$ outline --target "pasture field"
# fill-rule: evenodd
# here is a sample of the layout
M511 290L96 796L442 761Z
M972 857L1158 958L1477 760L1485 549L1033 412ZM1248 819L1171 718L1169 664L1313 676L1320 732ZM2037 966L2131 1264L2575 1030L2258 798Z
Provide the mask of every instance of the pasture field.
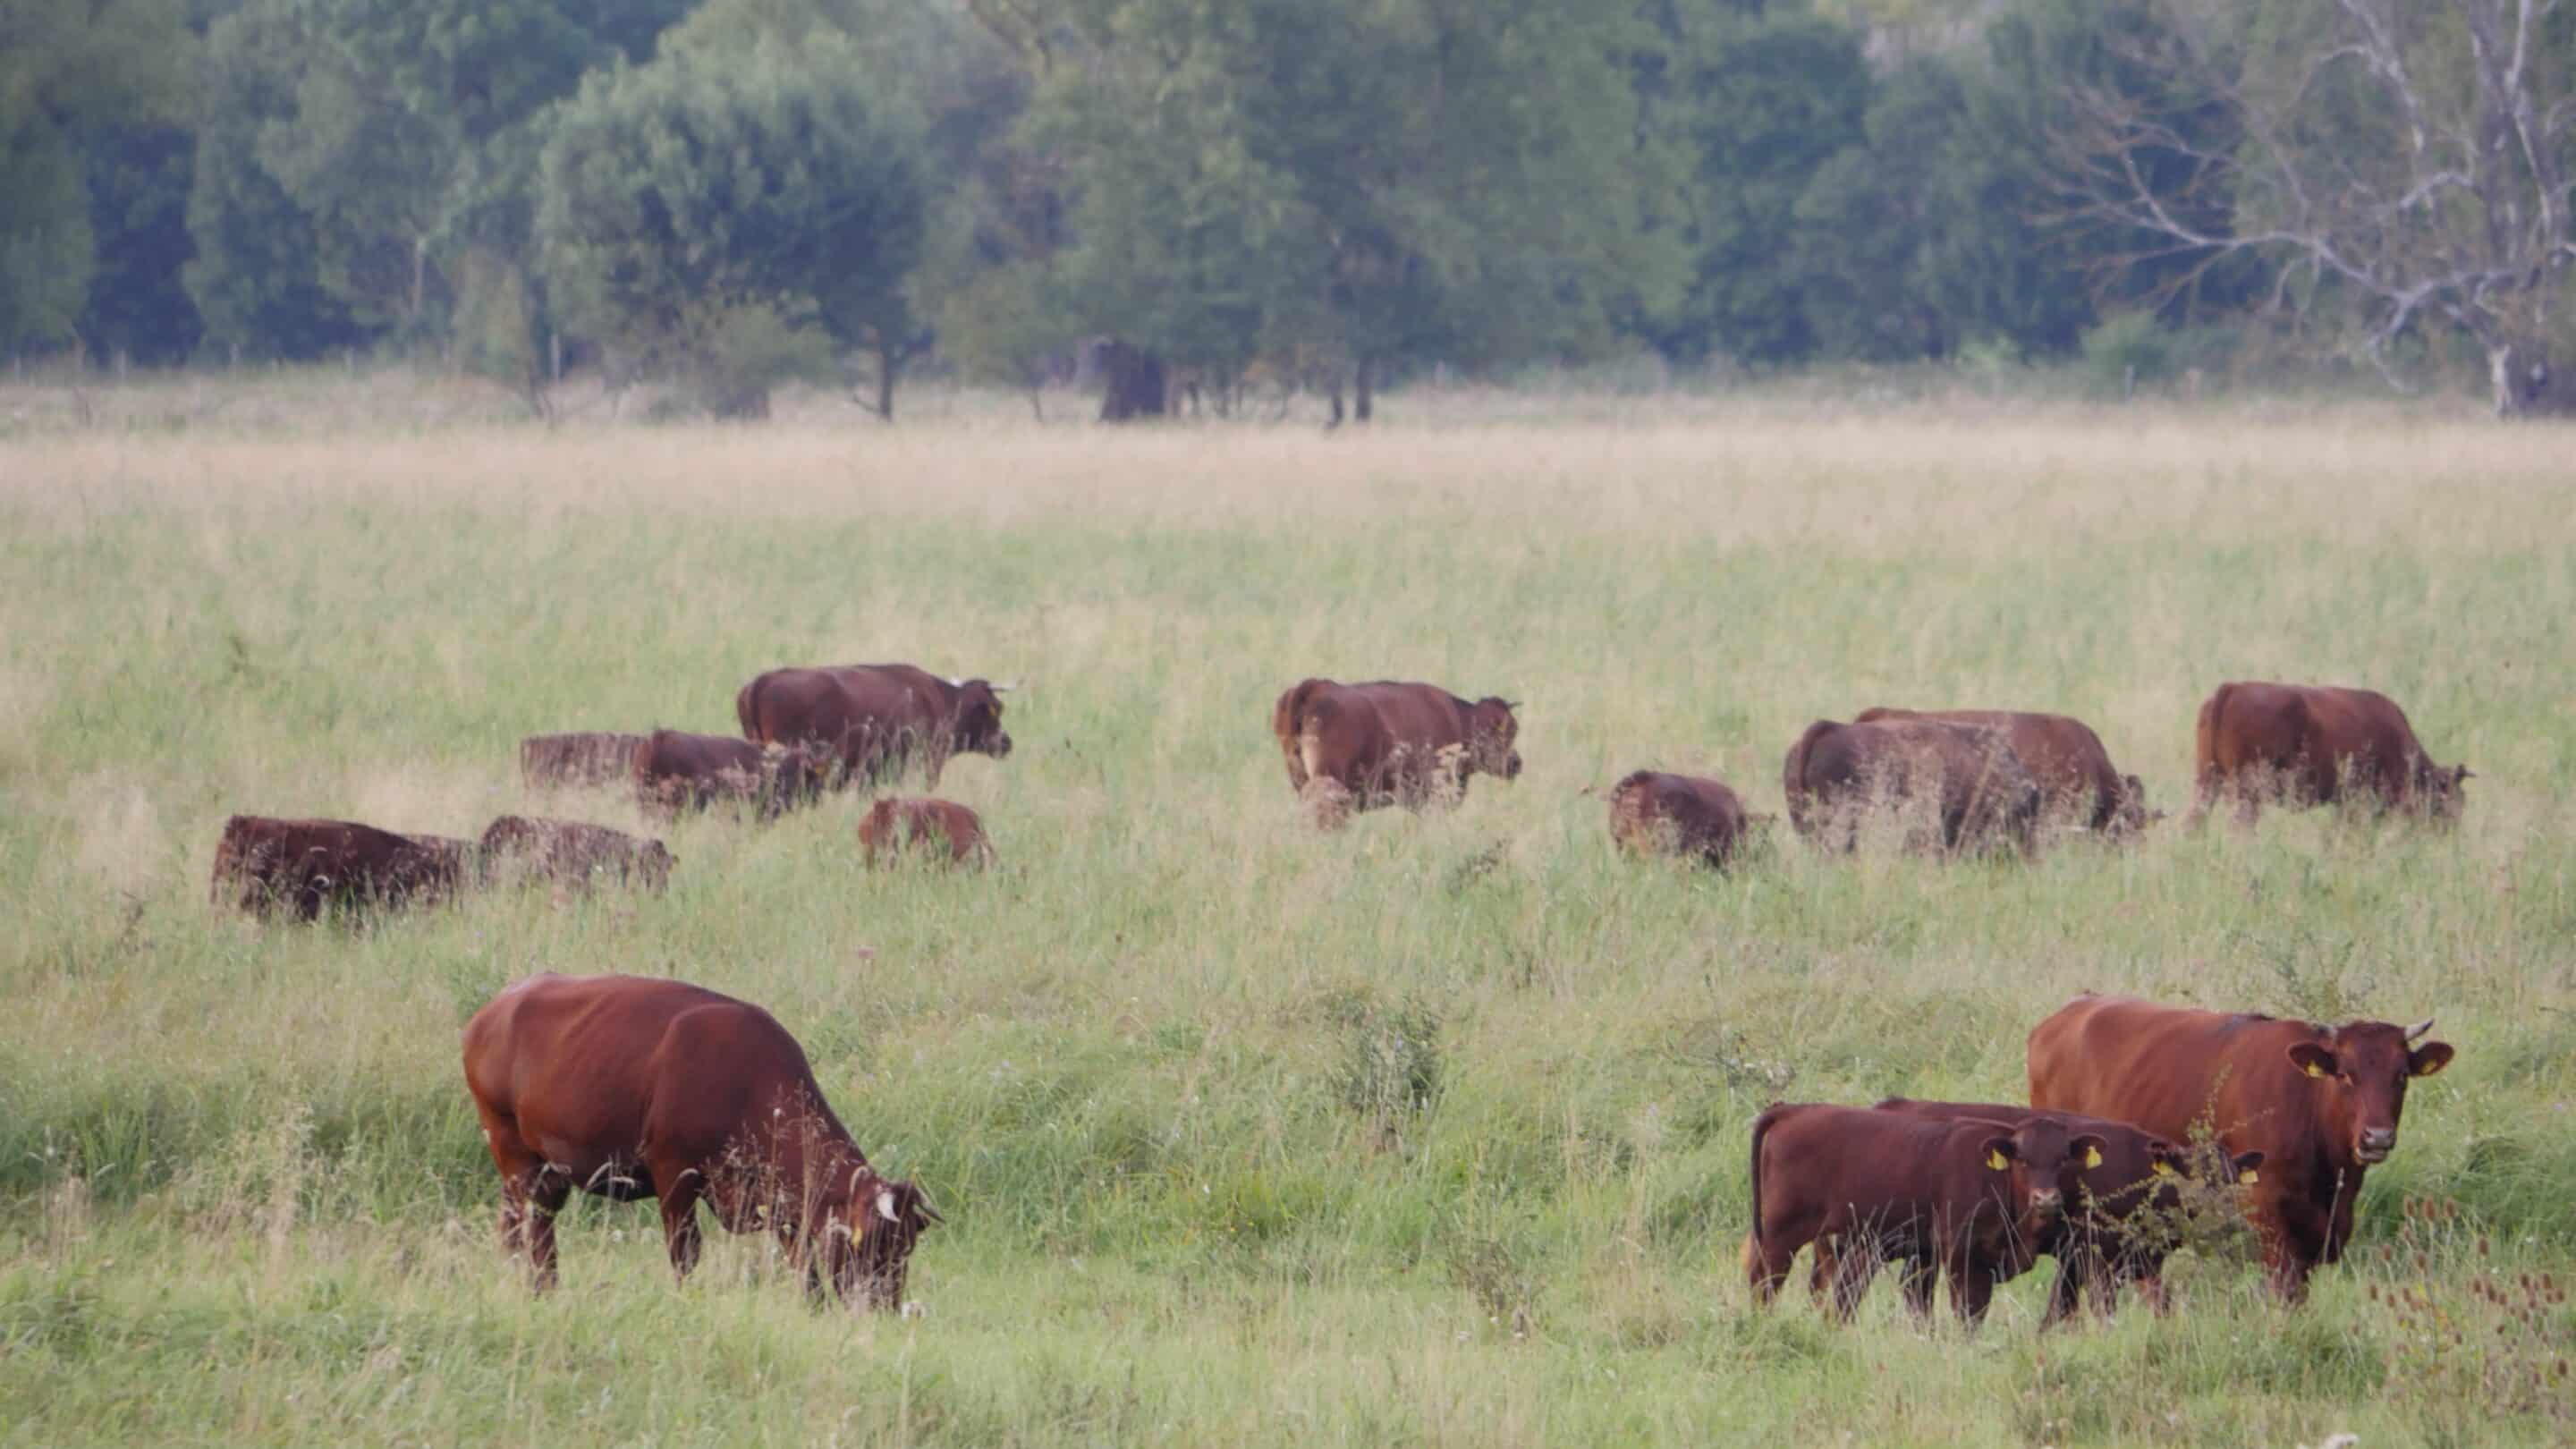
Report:
M2576 1418L2576 438L2398 409L1836 408L1780 403L1483 420L1438 413L1327 437L1307 427L1039 428L1001 408L908 426L47 429L0 448L0 1443L1675 1444L2566 1444ZM1741 1279L1748 1123L1771 1100L2019 1095L2027 1028L2082 988L2328 1019L2436 1017L2459 1060L2415 1091L2393 1162L2370 1175L2354 1256L2284 1312L2225 1240L2175 1261L2181 1312L2036 1333L2052 1263L2007 1287L1981 1333L1909 1324L1886 1278L1845 1330L1795 1292L1758 1314ZM457 1028L503 983L534 970L671 973L766 1004L799 1036L860 1144L947 1214L914 1258L910 1319L811 1310L761 1241L713 1236L697 1279L672 1287L651 1209L577 1202L564 1221L562 1291L534 1300L494 1245L497 1188L458 1071ZM1002 858L987 876L857 870L854 797L760 828L718 816L663 831L680 861L666 897L497 895L363 929L263 927L209 909L206 870L228 812L329 815L455 835L522 808L515 741L573 728L731 730L734 689L764 666L892 659L1028 682L1011 700L1012 757L954 762L940 791L982 811ZM2032 865L1818 858L1785 839L1728 877L1615 857L1591 786L1646 764L1718 774L1777 812L1781 754L1806 722L1876 703L2057 708L2088 719L2173 819L2127 850L2067 841ZM2328 811L2185 833L2194 708L2229 677L2370 683L2402 702L2434 757L2475 767L2464 821L2447 834ZM1268 727L1273 697L1304 674L1424 679L1520 699L1526 773L1432 817L1379 812L1330 837L1299 824ZM550 808L637 829L630 801L595 797Z

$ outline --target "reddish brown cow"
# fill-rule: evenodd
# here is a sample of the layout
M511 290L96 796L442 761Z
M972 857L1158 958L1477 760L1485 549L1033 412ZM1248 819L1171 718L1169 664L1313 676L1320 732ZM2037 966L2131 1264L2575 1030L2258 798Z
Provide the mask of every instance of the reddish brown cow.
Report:
M1472 702L1430 684L1380 681L1351 685L1310 677L1281 694L1274 708L1274 729L1292 786L1327 828L1340 824L1349 813L1398 804L1416 811L1433 802L1463 799L1470 774L1481 772L1509 781L1521 772L1514 703L1495 696Z
M1878 1102L1874 1109L1932 1121L1999 1120L2016 1125L2037 1117L2053 1118L2071 1134L2101 1138L2101 1149L2085 1159L2063 1215L2038 1244L2038 1250L2058 1259L2059 1268L2043 1327L2072 1314L2088 1282L2093 1287L2096 1310L2107 1316L2115 1309L2118 1283L2139 1281L2159 1315L2168 1309L2160 1278L2163 1261L2178 1244L2175 1229L2186 1208L2175 1183L2193 1174L2195 1164L2187 1148L2121 1121L2006 1104L1939 1102L1893 1097ZM2223 1164L2228 1182L2249 1186L2258 1181L2262 1152L2240 1154Z
M1609 829L1615 841L1635 855L1671 854L1694 858L1711 867L1723 869L1754 823L1734 790L1714 779L1641 770L1624 777L1609 792Z
M991 864L994 853L975 812L964 805L939 798L879 798L862 821L858 833L866 866L875 868L881 852L897 857L929 844L949 863Z
M1834 1311L1847 1321L1882 1261L1902 1261L1906 1304L1918 1316L1929 1312L1937 1276L1949 1274L1953 1309L1965 1321L1981 1320L1996 1285L2026 1270L2062 1211L2085 1161L2104 1149L2100 1136L2070 1133L2057 1119L1929 1121L1891 1112L1813 1104L1774 1105L1757 1117L1751 1136L1753 1225L1742 1256L1757 1303L1769 1305L1801 1248L1817 1243L1819 1271L1813 1280L1820 1293L1830 1284Z
M503 1185L501 1232L506 1251L527 1252L540 1292L557 1282L554 1218L575 1187L619 1202L658 1198L674 1274L685 1279L702 1249L696 1207L703 1199L730 1232L772 1231L805 1269L808 1290L887 1309L901 1304L909 1256L920 1233L939 1220L915 1185L878 1175L828 1105L797 1041L761 1008L685 983L657 978L539 976L511 985L475 1014L463 1032L463 1070Z
M645 737L633 734L588 732L531 736L523 739L518 750L523 783L529 790L609 788L623 784L630 776L635 750Z
M807 751L793 748L772 754L742 739L658 730L637 746L631 766L640 804L648 812L667 817L685 808L703 809L721 799L749 802L764 820L816 798L824 788L827 766Z
M541 877L569 890L587 890L596 876L604 876L659 891L666 886L672 858L661 840L638 838L610 828L588 823L508 815L494 819L480 840L484 871L514 871L524 876Z
M2043 792L2043 814L2055 822L2116 837L2136 833L2151 821L2139 778L2118 773L2097 733L2082 721L2060 714L1991 710L1920 711L1874 706L1855 717L1858 724L1897 719L1927 719L2002 730L2013 751Z
M444 837L401 835L357 822L234 815L227 820L219 841L212 873L212 901L263 917L281 909L300 921L317 920L328 907L346 911L431 903L454 896L475 875L472 843Z
M2235 796L2238 821L2253 824L2266 798L2301 807L2356 796L2386 807L2447 821L2458 816L2463 782L2475 777L2467 766L2437 767L2419 744L2402 709L2384 695L2362 689L2232 681L2218 687L2199 710L2196 733L2196 797L2191 823L2198 824L2223 793Z
M1784 760L1783 783L1791 821L1801 835L1831 847L1854 850L1871 815L1885 809L1905 821L1904 840L1910 850L1972 851L2006 841L2026 855L2033 851L2042 794L2001 730L1928 719L1890 719L1867 723L1814 722L1793 745Z
M998 759L1008 756L1013 744L1001 724L1004 707L999 695L1011 687L977 679L945 679L908 664L776 669L757 676L737 693L737 714L745 737L765 745L801 746L839 762L844 783L870 784L896 777L916 763L934 788L946 761L957 753L983 753Z
M2197 1123L2234 1154L2263 1153L2261 1179L2248 1196L2248 1215L2261 1238L2271 1283L2286 1299L2299 1301L2315 1264L2338 1262L2353 1228L2353 1207L2367 1170L2393 1150L2409 1081L2439 1072L2455 1055L2449 1043L2427 1041L2431 1020L2406 1029L2385 1022L2357 1021L2338 1027L2169 1006L2122 998L2081 995L2033 1028L2027 1045L2031 1102L2041 1108L2119 1118L2173 1141L2189 1141Z

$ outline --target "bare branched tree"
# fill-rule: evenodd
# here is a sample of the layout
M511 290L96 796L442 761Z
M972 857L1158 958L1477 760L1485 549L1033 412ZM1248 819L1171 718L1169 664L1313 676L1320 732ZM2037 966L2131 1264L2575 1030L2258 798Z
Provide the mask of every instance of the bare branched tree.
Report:
M2576 79L2563 35L2546 23L2562 0L2312 0L2314 13L2289 39L2258 29L2235 0L2151 0L2160 23L2123 36L2129 60L2157 83L2143 90L2076 89L2069 94L2078 127L2064 139L2063 160L2083 214L2154 239L2123 261L2186 256L2206 267L2238 253L2263 253L2279 266L2278 301L2358 303L2364 323L2357 347L2396 383L2386 350L2400 336L2454 325L2484 349L2499 416L2576 412L2576 380L2553 365L2549 345L2575 254ZM2184 122L2215 103L2237 123L2225 148L2194 139L2207 133Z

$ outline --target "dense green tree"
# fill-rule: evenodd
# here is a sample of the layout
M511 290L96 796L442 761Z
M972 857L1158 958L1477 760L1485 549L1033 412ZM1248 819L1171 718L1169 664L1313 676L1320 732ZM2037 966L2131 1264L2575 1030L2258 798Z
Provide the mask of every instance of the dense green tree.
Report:
M712 400L729 413L764 413L772 375L735 369L730 360L747 351L783 366L803 363L808 352L792 339L812 330L848 346L883 324L920 252L925 211L916 137L880 118L860 89L853 55L834 37L817 36L794 53L763 45L746 65L728 53L683 52L643 67L594 76L561 111L543 153L537 223L546 281L567 318L638 365L730 379Z
M73 337L97 262L84 133L123 123L145 124L177 116L186 106L191 49L182 0L11 0L0 6L0 220L0 348L57 345Z
M195 137L182 125L120 123L86 130L83 142L95 264L77 331L94 357L125 356L140 364L165 365L185 362L197 347L202 324L183 283L183 269L194 253L187 226L187 204L193 178Z

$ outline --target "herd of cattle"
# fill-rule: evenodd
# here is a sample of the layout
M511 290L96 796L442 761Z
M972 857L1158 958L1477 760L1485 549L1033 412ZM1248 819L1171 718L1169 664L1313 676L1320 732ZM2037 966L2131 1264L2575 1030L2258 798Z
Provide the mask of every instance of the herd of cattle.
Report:
M1871 1108L1775 1104L1752 1127L1752 1225L1743 1260L1758 1302L1772 1300L1799 1250L1814 1245L1811 1286L1847 1317L1882 1262L1901 1262L1908 1306L1925 1312L1944 1272L1961 1316L1980 1318L1995 1286L2049 1254L2061 1264L2048 1319L2070 1313L2089 1286L2106 1311L2122 1281L2139 1282L2156 1306L2187 1184L2234 1195L2260 1238L2272 1285L2295 1302L2313 1267L2341 1256L2364 1172L2392 1149L2407 1082L2446 1066L2453 1048L2385 1022L2313 1025L2084 995L2030 1033L2028 1106L1886 1100ZM938 1218L915 1185L880 1177L829 1107L795 1038L759 1007L678 982L651 978L538 976L504 989L465 1028L465 1075L504 1185L503 1238L547 1286L555 1279L553 1217L575 1188L621 1201L658 1198L674 1271L685 1276L699 1253L699 1201L730 1231L777 1233L815 1291L883 1307L899 1303L912 1244ZM1008 755L1000 685L888 665L770 670L736 695L741 738L682 733L546 735L523 741L519 766L530 788L629 787L650 816L734 801L759 818L920 769L932 786L955 754ZM1802 838L1848 852L1877 821L1921 851L2034 851L2044 826L2122 839L2159 818L2088 726L2063 714L1876 709L1804 730L1783 762L1786 813ZM474 840L399 834L350 821L231 817L214 868L216 902L303 918L447 898L473 884L534 877L574 891L607 877L660 889L673 865L664 844L589 823L507 815ZM2456 816L2469 769L2434 765L2395 702L2368 690L2231 682L2212 693L2197 717L2195 822L2224 799L2249 823L2262 804L2360 800L2445 821ZM1461 801L1471 775L1519 776L1515 703L1417 683L1304 680L1278 697L1272 728L1301 805L1328 830L1360 810ZM1608 790L1611 835L1624 848L1727 865L1764 820L1720 780L1639 770ZM928 797L877 799L858 832L865 860L922 847L953 863L991 859L980 820L961 803Z

